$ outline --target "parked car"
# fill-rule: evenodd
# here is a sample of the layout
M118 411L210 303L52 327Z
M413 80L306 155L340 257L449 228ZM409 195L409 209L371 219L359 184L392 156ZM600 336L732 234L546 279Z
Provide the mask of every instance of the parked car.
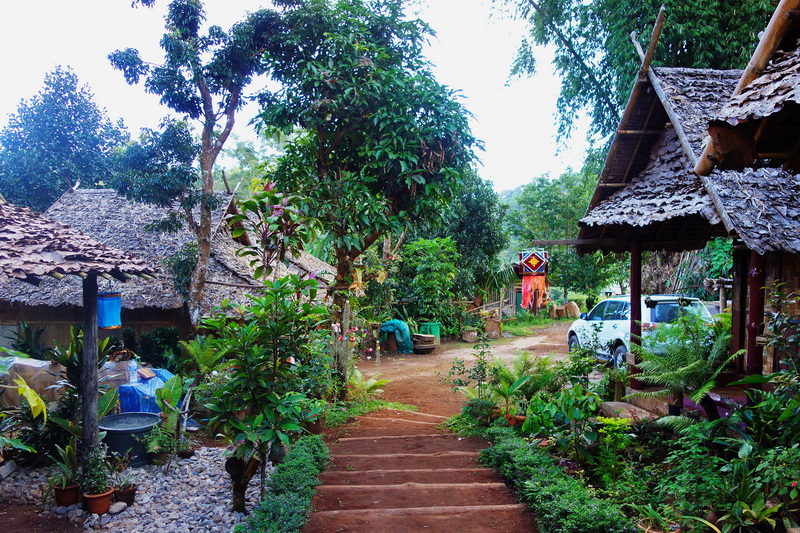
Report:
M626 353L630 350L630 296L616 296L604 300L595 305L589 313L581 313L580 318L571 323L567 340L570 351L580 347L595 346L597 357L618 367L624 365ZM711 315L705 306L699 299L676 295L654 295L642 297L642 316L641 327L643 337L662 324L670 323L691 310L712 321Z

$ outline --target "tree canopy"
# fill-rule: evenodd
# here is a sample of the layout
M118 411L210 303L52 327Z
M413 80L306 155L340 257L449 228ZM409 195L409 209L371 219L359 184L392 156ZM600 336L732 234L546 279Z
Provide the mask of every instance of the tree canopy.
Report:
M567 134L580 110L587 110L591 116L593 130L601 134L610 133L615 127L641 61L629 37L635 31L642 48L647 48L659 8L662 4L666 6L666 20L653 63L658 66L730 69L744 67L774 7L769 0L605 0L506 0L518 14L529 22L530 34L519 50L514 66L515 74L533 73L536 67L533 45L556 45L554 67L563 80L557 105L561 134Z
M500 203L498 195L489 181L481 179L475 171L466 176L464 186L461 192L453 198L440 223L435 225L426 224L414 230L411 237L438 238L450 237L454 242L460 256L457 266L458 270L454 285L460 297L473 298L482 291L490 288L503 266L501 255L508 243L509 237L505 225L507 206Z
M553 240L572 239L577 237L579 220L584 215L595 186L602 159L600 151L593 151L580 172L569 171L554 179L540 177L524 187L518 200L518 210L509 215L512 232L524 243L539 240ZM597 253L579 257L574 248L563 246L548 247L550 262L548 280L550 284L564 287L566 291L596 292L620 274L619 259Z
M173 0L169 3L164 36L160 39L165 58L163 63L155 66L145 62L135 49L118 50L108 55L112 65L123 73L127 82L134 85L143 79L146 91L160 96L162 103L178 113L198 121L201 129L199 154L200 194L178 197L174 200L195 199L199 204L199 219L194 227L197 238L198 257L192 278L188 301L193 321L198 318L199 303L206 276L211 247L211 214L214 185L213 170L217 158L233 128L237 112L243 104L243 91L253 78L266 70L265 52L275 45L274 39L280 26L280 15L275 11L261 10L248 14L227 32L218 26L210 26L205 34L201 33L206 19L201 0ZM137 188L120 186L120 191L129 193ZM173 135L161 135L160 140L177 140ZM142 5L151 5L153 0L139 0ZM138 170L131 168L131 179L135 179Z
M108 182L111 171L110 153L127 139L127 135L121 122L116 124L111 122L103 109L98 107L88 86L80 84L77 75L68 67L58 67L45 76L43 89L30 99L21 101L16 114L10 115L8 124L0 133L0 193L13 203L30 207L37 211L44 211L62 194L80 181L83 186L97 186Z
M334 301L341 306L351 283L352 262L384 234L399 233L413 223L437 215L458 192L474 158L473 148L478 144L469 131L468 114L451 90L436 82L422 54L422 46L431 29L420 20L405 20L401 0L343 1L298 0L290 2L283 16L286 30L281 46L267 57L274 78L282 84L279 90L259 96L263 109L259 121L262 129L302 130L306 133L293 138L270 178L283 188L305 199L305 209L319 219L324 229L332 235L337 270Z

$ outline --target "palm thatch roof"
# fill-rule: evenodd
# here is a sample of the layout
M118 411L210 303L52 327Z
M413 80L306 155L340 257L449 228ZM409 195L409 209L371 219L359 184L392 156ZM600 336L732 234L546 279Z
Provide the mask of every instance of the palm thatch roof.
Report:
M53 284L65 276L72 275L80 277L90 274L112 277L125 282L134 275L147 275L151 270L145 263L128 253L105 246L79 231L35 213L26 208L14 206L0 197L0 288L7 289L15 285L25 286L34 291L39 290L30 285L39 285L46 275Z
M579 235L576 248L582 253L600 250L606 253L627 251L634 239L641 241L643 250L668 250L677 251L701 248L711 236L724 235L725 230L712 202L701 181L691 170L702 149L704 129L708 114L732 92L741 71L723 71L707 69L656 68L649 69L646 76L638 80L614 139L598 184L585 217L581 219Z
M164 261L179 252L184 245L195 238L186 227L174 234L150 231L145 228L154 221L163 219L169 209L130 201L109 189L88 189L67 192L46 211L48 216L79 229L98 241L126 251L142 260L155 274L148 284L135 280L125 285L123 293L123 307L127 309L153 308L174 309L182 307L183 300L176 290L171 276L165 268ZM235 254L242 245L234 240L224 220L226 215L235 209L232 196L224 195L212 215L213 235L207 282L201 302L201 310L205 313L226 299L243 303L254 284L253 271L247 259ZM0 300L23 302L29 305L57 306L65 304L81 306L80 283L46 283L38 290L33 291L17 283L0 286ZM276 275L325 271L331 272L331 267L307 254L302 254L287 267L282 265L276 271ZM111 281L106 286L101 282L100 290L118 290Z

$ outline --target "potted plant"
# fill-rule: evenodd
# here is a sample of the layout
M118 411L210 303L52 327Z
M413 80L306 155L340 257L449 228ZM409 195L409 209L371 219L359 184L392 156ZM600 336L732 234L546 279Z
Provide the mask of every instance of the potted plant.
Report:
M135 496L138 486L132 473L125 471L117 474L115 482L114 496L116 501L122 501L129 505L133 504L135 500Z
M49 490L53 491L57 506L70 506L78 503L80 499L79 474L79 466L75 441L74 438L63 448L57 445L55 446L59 457L49 456L53 464L49 481Z
M83 489L88 509L92 514L103 514L109 510L113 493L111 467L107 459L107 446L101 442L95 447L85 452L82 468Z
M165 466L167 471L178 449L178 440L172 432L164 428L164 425L155 425L149 432L144 435L143 440L148 453L152 456L154 463Z

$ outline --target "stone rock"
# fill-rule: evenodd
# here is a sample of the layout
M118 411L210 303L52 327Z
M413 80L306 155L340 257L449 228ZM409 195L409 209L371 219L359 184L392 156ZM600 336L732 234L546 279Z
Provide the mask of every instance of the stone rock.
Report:
M108 512L108 514L113 515L119 514L121 512L125 510L128 506L127 502L123 502L119 501L121 502L116 502L112 504Z

